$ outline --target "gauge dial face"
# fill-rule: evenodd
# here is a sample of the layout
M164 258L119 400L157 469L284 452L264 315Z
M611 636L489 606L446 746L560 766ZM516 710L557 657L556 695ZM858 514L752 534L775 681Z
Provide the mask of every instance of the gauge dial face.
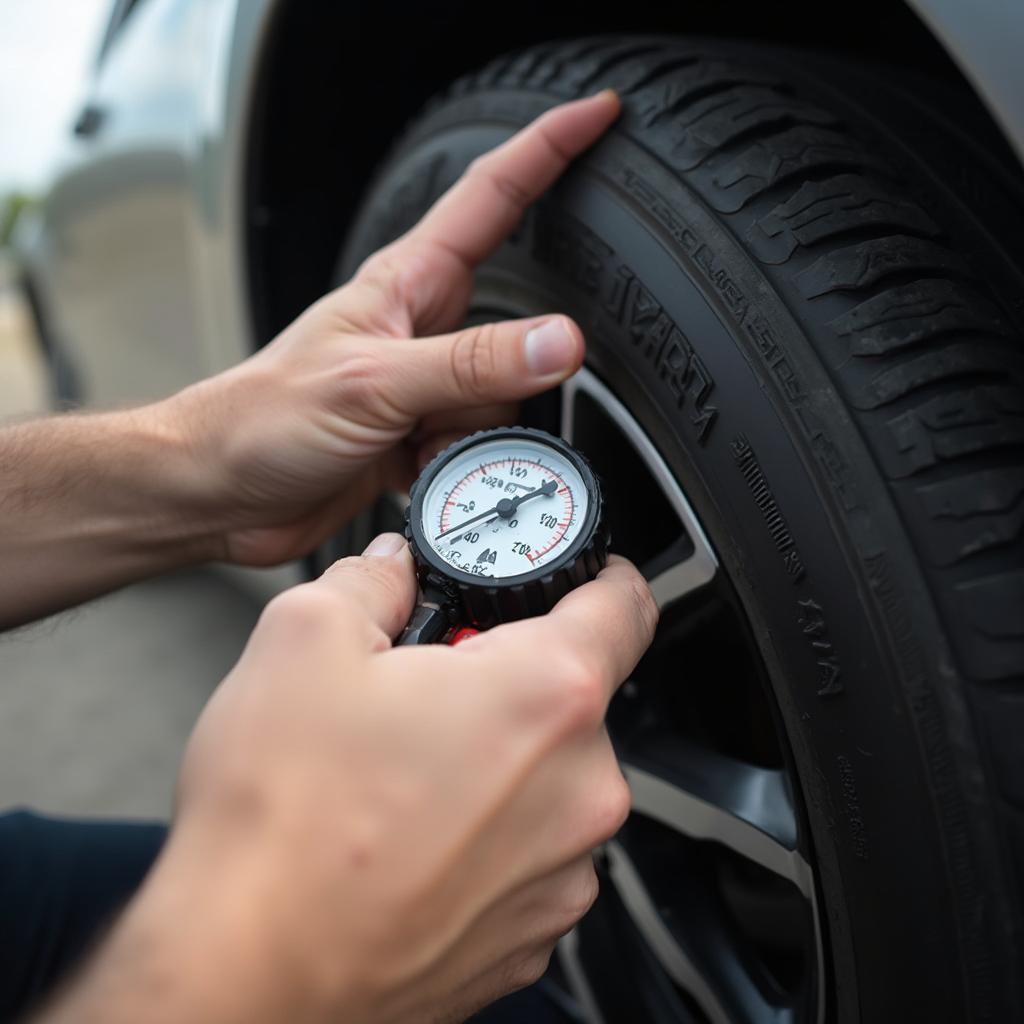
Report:
M454 456L430 482L422 504L421 525L423 536L437 555L454 568L473 576L503 578L522 575L555 563L570 548L585 521L589 499L587 489L579 470L561 451L537 441L512 437L485 441Z

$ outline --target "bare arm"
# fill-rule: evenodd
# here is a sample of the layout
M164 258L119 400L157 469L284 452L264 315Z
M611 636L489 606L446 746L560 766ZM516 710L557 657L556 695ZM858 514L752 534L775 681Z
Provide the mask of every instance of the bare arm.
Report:
M0 626L5 629L39 618L140 578L219 556L224 549L211 508L199 499L204 490L200 468L158 405L110 414L60 416L9 426L0 431Z

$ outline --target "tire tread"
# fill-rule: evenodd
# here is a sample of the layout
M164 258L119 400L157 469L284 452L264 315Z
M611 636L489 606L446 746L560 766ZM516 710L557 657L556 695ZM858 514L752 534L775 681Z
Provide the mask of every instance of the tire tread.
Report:
M787 272L794 291L807 301L828 303L820 349L838 386L863 418L861 424L916 536L923 536L924 560L936 570L976 560L977 580L956 579L957 593L995 593L1007 585L992 582L991 565L977 554L1004 550L1019 537L1019 507L996 510L1000 495L1016 493L1020 476L1013 456L1024 443L1024 375L1018 326L904 181L904 169L866 144L843 118L817 99L801 97L783 75L767 65L698 53L685 44L640 38L621 40L586 40L554 47L545 58L558 72L547 76L546 87L561 97L603 87L617 88L624 97L623 131L641 136L722 215L748 214L742 236L761 263ZM961 645L963 654L984 644L984 625L973 618L948 623L952 634L973 633L978 643ZM534 84L512 61L489 85L519 89ZM1024 649L1014 658L992 656L1001 668L975 677L1024 676ZM934 535L956 533L952 551L936 558ZM936 526L936 509L958 507L955 531L945 518ZM962 493L980 481L985 484L975 509ZM978 461L995 453L1004 464L980 469Z

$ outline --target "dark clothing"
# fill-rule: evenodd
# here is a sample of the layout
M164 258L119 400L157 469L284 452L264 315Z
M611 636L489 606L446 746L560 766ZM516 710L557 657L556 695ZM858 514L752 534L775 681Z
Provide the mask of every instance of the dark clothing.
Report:
M18 811L0 815L0 1022L10 1022L34 1007L94 944L140 884L160 850L168 831L162 824L64 820ZM534 987L500 1001L474 1019L474 1024L560 1024L567 1019Z
M163 844L167 829L160 824L63 820L21 811L0 815L0 1021L9 1022L35 1005L79 959L140 884Z

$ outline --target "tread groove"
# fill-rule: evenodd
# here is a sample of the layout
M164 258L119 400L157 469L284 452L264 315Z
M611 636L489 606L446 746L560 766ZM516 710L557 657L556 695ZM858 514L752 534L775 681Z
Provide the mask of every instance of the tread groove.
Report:
M882 284L888 287L911 283L924 277L943 275L960 280L970 279L971 273L962 257L943 246L924 238L908 235L888 235L872 238L828 252L796 275L795 281L801 294L809 299L840 292L859 293Z
M999 366L986 367L974 357L975 348L969 343L958 342L943 349L944 358L940 360L931 352L898 363L873 375L865 385L853 391L852 405L861 410L889 409L894 404L903 400L918 402L931 395L944 393L951 386L974 386L1000 384L1005 378Z
M578 87L581 92L592 89L598 80L607 76L611 71L632 59L644 56L655 51L655 47L649 45L640 47L628 47L620 49L607 56L586 76L578 82Z
M628 95L639 91L655 84L657 80L673 73L682 71L698 63L698 58L691 55L680 55L669 59L649 69L634 82L622 90Z

